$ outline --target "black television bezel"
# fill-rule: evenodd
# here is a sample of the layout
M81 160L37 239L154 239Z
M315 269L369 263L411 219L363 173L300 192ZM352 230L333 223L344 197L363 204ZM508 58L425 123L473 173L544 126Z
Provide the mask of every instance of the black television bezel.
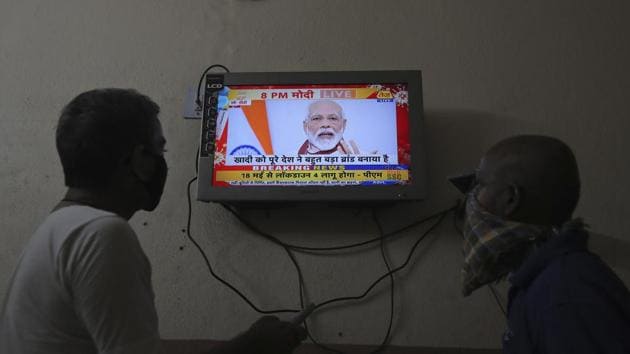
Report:
M206 75L204 99L200 141L201 145L198 159L197 200L207 202L232 203L251 202L255 203L294 202L348 202L367 201L386 202L412 200L423 200L426 196L426 166L423 123L424 119L421 74L419 70L399 70L397 71L332 71L310 72L247 72L213 73ZM408 88L410 143L411 153L410 172L413 182L403 185L371 186L251 186L217 187L211 185L214 164L213 143L209 138L215 133L216 115L216 96L213 101L212 92L223 85L277 85L342 84L393 84L406 83Z

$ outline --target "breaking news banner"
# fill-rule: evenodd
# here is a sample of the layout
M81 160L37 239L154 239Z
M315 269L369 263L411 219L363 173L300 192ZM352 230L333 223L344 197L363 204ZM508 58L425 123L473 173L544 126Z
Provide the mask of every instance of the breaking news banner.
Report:
M295 170L237 171L218 171L217 178L235 185L267 185L274 184L287 185L291 184L300 185L349 185L372 184L392 184L396 181L406 181L408 177L408 171L402 170L341 170Z
M284 155L279 156L275 155L270 156L260 155L242 155L236 156L232 155L227 158L226 164L232 166L252 166L254 170L259 166L275 165L280 164L291 166L301 166L326 165L333 165L341 163L347 165L363 165L372 163L377 164L390 163L390 155L384 154L382 155L361 155L357 156L353 155L294 155L290 156Z

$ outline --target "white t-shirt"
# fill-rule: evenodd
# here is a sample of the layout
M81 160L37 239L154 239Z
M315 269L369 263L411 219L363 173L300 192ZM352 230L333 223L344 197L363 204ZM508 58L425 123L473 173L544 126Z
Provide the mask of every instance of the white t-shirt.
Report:
M35 233L23 252L9 285L9 289L0 312L0 353L5 354L80 354L99 353L104 354L157 353L159 345L158 321L155 308L151 279L151 266L139 243L136 235L126 220L112 213L87 206L68 206L55 211L48 216Z

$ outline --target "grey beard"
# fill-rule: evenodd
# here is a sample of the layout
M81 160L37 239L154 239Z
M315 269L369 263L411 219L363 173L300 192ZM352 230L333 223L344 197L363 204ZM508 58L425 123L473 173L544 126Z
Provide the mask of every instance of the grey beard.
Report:
M334 149L340 141L342 137L342 133L332 133L335 135L329 139L321 139L315 134L308 133L308 139L310 146L317 148L320 151L324 151Z

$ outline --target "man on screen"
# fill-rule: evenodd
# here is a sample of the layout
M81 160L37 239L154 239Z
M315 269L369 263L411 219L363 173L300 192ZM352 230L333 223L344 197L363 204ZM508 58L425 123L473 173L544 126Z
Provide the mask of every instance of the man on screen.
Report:
M343 136L346 126L347 120L344 116L342 108L338 103L330 100L319 100L310 104L308 110L308 115L303 122L303 126L307 139L301 146L298 151L298 155L311 154L360 154L359 148L352 139L348 143L344 141Z

